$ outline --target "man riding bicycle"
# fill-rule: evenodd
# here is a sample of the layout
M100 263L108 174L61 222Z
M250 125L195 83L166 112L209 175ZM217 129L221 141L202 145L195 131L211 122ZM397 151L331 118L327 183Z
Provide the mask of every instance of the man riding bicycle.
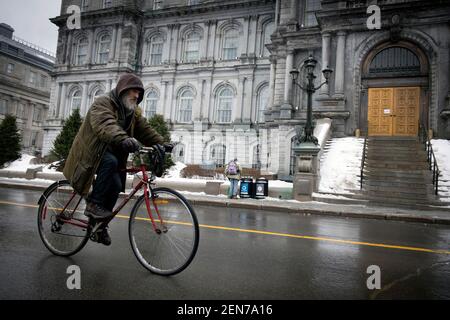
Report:
M112 211L120 193L125 190L126 173L119 170L126 167L128 154L139 150L140 146L138 141L147 147L162 144L164 139L155 131L151 128L146 119L142 115L142 111L137 105L143 100L144 88L140 79L133 74L124 74L119 79L116 88L107 94L95 99L88 112L74 140L65 164L63 173L77 193L83 196L87 196L85 215L91 218L100 220L112 217ZM108 245L112 243L106 227L100 231L99 239L101 243ZM90 194L89 190L93 182L95 173L97 176Z

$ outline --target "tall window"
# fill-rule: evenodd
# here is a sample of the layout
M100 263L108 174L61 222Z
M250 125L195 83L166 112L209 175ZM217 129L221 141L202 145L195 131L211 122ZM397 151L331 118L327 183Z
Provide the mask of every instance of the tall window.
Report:
M174 163L175 162L180 162L184 163L185 159L185 147L183 144L179 143L174 148L174 149L172 153Z
M269 56L270 52L269 51L266 47L265 45L271 43L271 36L275 30L275 26L273 22L269 22L271 23L267 23L264 27L263 45L262 52L261 51L263 57L264 55L265 57Z
M103 0L103 8L108 8L112 7L112 0Z
M37 78L37 76L36 72L31 71L30 73L30 77L29 80L30 84L36 84Z
M235 29L231 29L227 31L226 31L224 35L223 42L223 59L227 60L234 59L237 57L238 53L238 41L239 35L237 30Z
M89 2L89 0L82 0L81 7L81 11L84 12L88 10Z
M257 168L257 169L261 168L261 162L260 158L261 152L261 145L259 144L253 148L253 155L252 168Z
M161 64L162 60L163 45L164 41L162 37L160 36L155 36L151 38L149 49L149 53L150 55L149 60L149 64L152 65L157 65Z
M88 43L88 39L85 37L82 38L78 40L76 51L76 64L78 65L82 65L87 63Z
M145 116L148 120L149 119L155 115L157 110L158 96L157 92L154 90L150 90L147 95L146 97L145 106L145 112L144 110Z
M153 9L154 10L162 9L162 5L163 1L161 0L154 0Z
M104 94L104 90L102 88L98 88L94 90L92 94L92 99L91 103L93 103L96 98Z
M211 145L210 154L210 160L213 160L216 164L218 166L224 166L225 164L226 146L221 144L217 144L212 146Z
M41 121L42 119L42 110L40 108L36 107L34 109L33 117L33 121Z
M76 109L81 109L81 98L82 100L81 90L78 89L74 91L71 96L71 112L72 112Z
M192 122L192 113L193 99L194 95L190 89L184 89L181 93L179 99L179 108L178 121L182 123Z
M186 36L185 41L184 60L187 62L197 62L199 59L199 55L200 37L199 33L195 32L191 32Z
M7 109L7 100L3 99L1 99L0 102L0 114L6 114L8 110Z
M8 74L12 74L14 72L15 66L14 64L10 63L8 63L7 68L7 72Z
M315 14L315 12L321 9L321 0L306 0L305 18L305 26L316 26L318 23Z
M258 94L257 109L256 122L264 122L265 120L264 111L267 110L267 107L269 99L269 93L268 86L266 85L260 89Z
M109 56L110 47L111 43L111 39L110 35L106 34L105 34L99 37L98 45L97 62L97 63L102 64L104 64L108 62Z
M41 75L40 80L40 87L44 89L48 88L47 87L47 82L48 78L46 76L42 75Z
M219 91L217 105L217 122L222 123L227 123L231 122L233 99L234 95L232 90L230 88L226 87Z

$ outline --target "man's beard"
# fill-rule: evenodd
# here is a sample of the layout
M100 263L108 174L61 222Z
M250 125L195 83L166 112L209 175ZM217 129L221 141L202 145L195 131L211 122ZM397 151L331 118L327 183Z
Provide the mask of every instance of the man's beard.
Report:
M121 98L123 106L127 109L131 111L134 111L137 105L136 102L129 98L125 95Z

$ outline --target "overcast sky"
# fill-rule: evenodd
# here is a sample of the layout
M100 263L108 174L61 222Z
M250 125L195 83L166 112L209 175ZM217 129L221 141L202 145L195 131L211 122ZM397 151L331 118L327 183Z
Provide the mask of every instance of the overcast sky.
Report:
M57 34L58 28L48 20L59 15L61 6L61 0L0 0L0 23L5 23L9 25L15 30L14 35L25 40L50 51L56 53L57 39Z

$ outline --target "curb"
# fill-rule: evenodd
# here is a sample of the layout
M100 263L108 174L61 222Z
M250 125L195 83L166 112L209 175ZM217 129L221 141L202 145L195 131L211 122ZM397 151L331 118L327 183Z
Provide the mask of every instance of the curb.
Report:
M438 217L431 217L414 215L377 212L370 213L348 212L343 212L341 208L339 211L295 207L289 207L285 205L280 206L275 204L254 203L238 201L231 201L228 199L199 199L197 195L183 195L194 205L211 205L219 207L251 209L265 211L270 211L291 214L313 215L335 217L351 218L368 219L409 222L431 224L450 225L450 211L448 218ZM15 183L8 183L0 182L0 188L18 189L24 189L38 191L44 191L48 186L43 186ZM122 193L118 196L121 198L125 198L128 194ZM133 198L140 196L141 195L134 195Z

